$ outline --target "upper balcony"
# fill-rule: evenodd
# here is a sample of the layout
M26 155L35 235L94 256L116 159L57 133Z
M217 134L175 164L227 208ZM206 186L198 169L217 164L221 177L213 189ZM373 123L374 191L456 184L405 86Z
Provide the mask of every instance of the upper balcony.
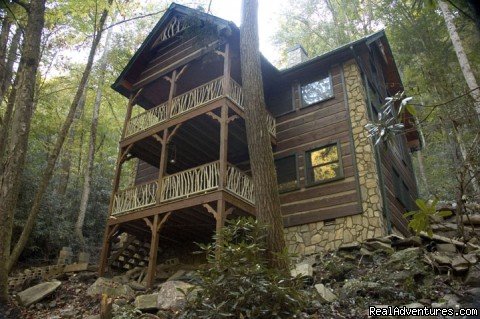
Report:
M161 179L160 188L158 180L142 184L116 192L114 195L111 215L118 216L156 206L167 204L172 202L206 194L215 191L220 190L220 162L216 161L166 176ZM228 164L227 168L226 179L224 190L235 196L240 200L248 204L253 206L254 202L253 182L250 176L249 176L234 165Z
M124 140L146 131L162 123L164 123L172 119L180 117L214 101L225 97L229 99L234 103L243 111L243 95L242 88L237 82L230 78L226 81L223 76L215 79L187 92L173 98L170 103L166 102L143 112L131 118L126 125ZM275 139L276 131L276 124L275 119L267 110L267 123L269 132Z

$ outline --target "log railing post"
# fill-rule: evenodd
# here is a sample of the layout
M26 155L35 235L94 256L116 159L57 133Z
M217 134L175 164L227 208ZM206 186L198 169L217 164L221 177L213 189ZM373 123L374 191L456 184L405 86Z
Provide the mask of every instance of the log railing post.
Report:
M219 189L225 189L226 185L227 172L228 158L228 106L224 104L221 108L220 127L220 139L219 162Z
M159 167L158 180L157 187L156 204L158 205L161 201L162 184L164 175L165 175L167 161L168 151L167 143L168 141L168 129L164 129L163 132L162 137L158 139L161 144L161 150Z
M171 118L172 111L173 105L173 98L175 94L176 88L177 74L177 70L174 70L171 77L165 77L166 80L170 82L170 86L168 102L167 107L167 117L166 115L167 120Z
M158 248L159 240L157 228L158 228L158 220L159 216L155 214L153 222L150 227L151 229L151 238L149 258L146 280L147 288L151 288L155 279L156 271L156 265Z
M231 69L231 65L230 50L229 43L225 43L225 50L222 55L224 59L223 81L223 91L225 96L229 95L230 93L230 85Z

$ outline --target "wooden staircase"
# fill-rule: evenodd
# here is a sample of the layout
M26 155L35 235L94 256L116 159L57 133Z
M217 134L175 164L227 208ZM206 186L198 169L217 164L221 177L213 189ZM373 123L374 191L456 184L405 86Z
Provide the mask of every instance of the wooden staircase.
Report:
M147 267L148 262L150 243L143 242L132 235L124 233L122 233L114 239L114 242L112 246L112 251L108 260L108 266L114 269L122 270L123 271L132 269L136 267Z

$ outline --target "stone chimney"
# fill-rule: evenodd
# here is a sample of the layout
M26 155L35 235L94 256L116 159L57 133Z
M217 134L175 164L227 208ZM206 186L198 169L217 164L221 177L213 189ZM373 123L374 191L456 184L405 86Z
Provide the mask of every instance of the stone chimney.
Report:
M308 60L308 56L304 48L299 44L298 44L287 50L287 68L289 68L294 66L307 60Z

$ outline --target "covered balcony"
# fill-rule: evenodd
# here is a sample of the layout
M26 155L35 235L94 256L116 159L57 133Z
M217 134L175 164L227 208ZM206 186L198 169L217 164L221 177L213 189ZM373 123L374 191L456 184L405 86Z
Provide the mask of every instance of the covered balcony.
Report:
M168 203L206 194L215 191L220 190L220 161L216 161L162 177L160 184L158 180L137 185L133 187L121 190L115 193L111 213L112 216L118 216L155 206L159 206ZM237 197L248 204L253 206L254 202L253 183L251 177L241 170L232 164L228 164L224 190Z
M123 139L131 137L142 132L144 132L157 125L189 113L205 105L222 98L227 98L237 105L243 111L243 96L242 87L230 77L221 76L191 90L173 98L170 102L166 102L149 109L131 118L126 124L125 135ZM275 119L267 110L267 123L269 132L275 139L276 131L276 126Z

